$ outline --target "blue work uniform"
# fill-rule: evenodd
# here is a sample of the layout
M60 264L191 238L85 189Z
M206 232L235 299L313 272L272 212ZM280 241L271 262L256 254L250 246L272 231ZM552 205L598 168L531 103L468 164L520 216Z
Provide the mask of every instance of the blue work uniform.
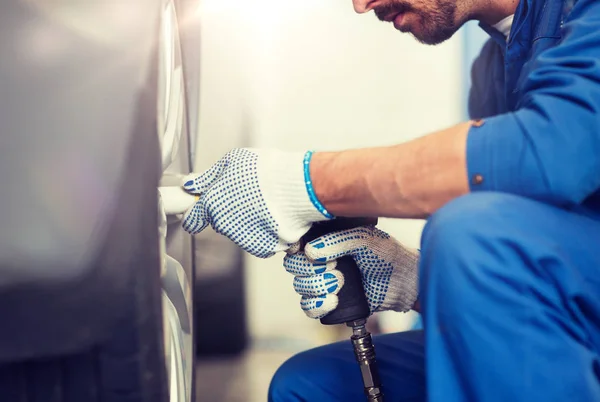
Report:
M420 295L425 330L378 336L374 340L387 401L500 402L537 401L600 401L600 0L521 0L516 11L509 40L489 26L481 25L491 36L473 66L469 112L475 121L467 137L467 165L472 192L445 205L429 219L423 233L420 264ZM349 341L306 351L290 359L275 373L269 393L270 402L312 401L363 401L361 379Z

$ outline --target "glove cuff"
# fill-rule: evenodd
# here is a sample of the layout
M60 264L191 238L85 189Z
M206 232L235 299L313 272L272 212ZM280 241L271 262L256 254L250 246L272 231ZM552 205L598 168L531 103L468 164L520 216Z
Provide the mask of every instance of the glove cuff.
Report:
M413 307L418 297L418 272L419 258L420 254L418 250L409 249L398 244L398 252L394 260L396 265L390 279L389 288L384 301L378 310L382 311L387 310L391 310L399 312L407 312Z
M278 224L278 234L281 241L290 244L297 242L308 230L313 222L329 219L319 211L311 201L305 180L304 166L305 152L286 152L271 150L262 154L258 159L258 175L266 206Z

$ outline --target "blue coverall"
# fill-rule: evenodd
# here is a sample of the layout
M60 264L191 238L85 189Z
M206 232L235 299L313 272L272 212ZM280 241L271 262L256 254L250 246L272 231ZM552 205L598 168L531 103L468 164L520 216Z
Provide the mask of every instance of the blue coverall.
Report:
M420 296L423 313L424 331L382 335L374 339L387 401L551 402L600 401L600 0L521 0L516 12L509 41L490 27L481 25L491 36L472 68L473 83L470 99L470 115L482 122L470 130L467 149L468 173L472 179L471 193L447 204L429 219L422 237L420 268ZM272 380L268 399L273 402L304 401L363 401L361 379L349 341L303 352L284 363Z

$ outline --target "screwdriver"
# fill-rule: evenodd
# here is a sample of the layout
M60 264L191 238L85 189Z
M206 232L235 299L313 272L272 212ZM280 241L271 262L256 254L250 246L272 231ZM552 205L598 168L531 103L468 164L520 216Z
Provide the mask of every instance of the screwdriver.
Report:
M371 335L366 328L367 320L370 314L370 310L362 284L362 279L360 271L354 260L351 256L345 256L338 259L336 269L342 272L344 279L344 284L338 294L339 302L337 308L321 319L321 323L325 325L333 325L344 324L352 329L351 341L353 346L355 356L361 372L365 394L368 402L383 402L382 384L379 376L374 347ZM365 226L377 224L377 218L337 218L333 220L315 223L302 239L302 243L305 244L317 238L329 233Z

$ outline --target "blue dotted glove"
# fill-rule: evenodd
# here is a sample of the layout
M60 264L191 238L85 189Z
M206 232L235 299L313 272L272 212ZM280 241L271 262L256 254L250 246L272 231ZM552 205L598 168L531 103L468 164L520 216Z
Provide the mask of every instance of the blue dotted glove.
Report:
M192 234L199 233L209 225L217 232L226 236L246 251L258 257L264 258L272 256L276 252L287 250L309 230L312 223L328 219L313 205L309 197L304 176L304 153L292 153L273 150L235 149L228 153L208 170L203 173L189 175L184 181L184 189L199 196L199 200L186 212L182 223L185 230Z
M371 312L390 310L405 312L412 308L417 298L418 266L419 251L406 248L386 233L374 227L367 226L328 234L314 240L306 245L304 251L287 255L284 259L284 268L294 276L294 290L301 295L301 308L310 318L322 318L338 306L338 293L344 285L343 274L336 269L336 259L349 255L355 260L362 274L364 288Z

